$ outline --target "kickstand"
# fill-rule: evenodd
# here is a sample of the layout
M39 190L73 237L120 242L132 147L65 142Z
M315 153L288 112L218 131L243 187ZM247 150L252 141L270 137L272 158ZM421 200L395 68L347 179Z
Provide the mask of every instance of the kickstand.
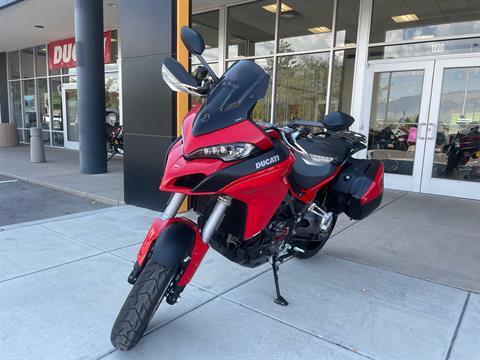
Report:
M283 306L287 306L288 305L288 301L284 298L281 296L280 291L279 285L278 274L279 267L277 259L277 255L273 255L272 258L272 266L275 285L277 298L274 301L275 303Z

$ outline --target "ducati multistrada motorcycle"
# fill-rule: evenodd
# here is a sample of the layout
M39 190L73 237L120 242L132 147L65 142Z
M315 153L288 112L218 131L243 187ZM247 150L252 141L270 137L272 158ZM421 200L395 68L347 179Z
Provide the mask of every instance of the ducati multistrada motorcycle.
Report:
M106 129L107 141L106 139L107 147L107 161L114 157L117 153L123 156L124 153L123 148L123 140L124 130L122 125L117 125L113 126L109 124L106 124Z
M354 219L361 219L369 215L381 202L383 191L383 164L377 160L360 160L352 158L353 154L366 148L364 136L347 130L355 120L347 114L335 112L325 117L324 122L294 121L280 129L271 124L255 123L250 118L256 102L265 96L270 77L253 61L242 59L229 68L219 79L201 55L205 47L203 39L197 32L185 27L181 32L181 39L189 51L197 56L202 65L192 76L174 58L165 59L162 69L163 78L172 90L203 96L206 100L201 104L193 107L184 119L181 137L174 141L167 152L164 175L161 181L160 190L173 193L161 217L154 220L139 251L132 271L128 280L133 286L114 324L111 335L112 344L119 350L129 350L137 344L162 300L173 306L194 275L207 251L212 248L233 262L246 267L257 267L271 260L276 294L275 302L281 306L289 303L281 296L278 278L279 263L291 257L308 258L314 255L324 246L334 227L339 214L343 212ZM188 196L189 213L176 215Z

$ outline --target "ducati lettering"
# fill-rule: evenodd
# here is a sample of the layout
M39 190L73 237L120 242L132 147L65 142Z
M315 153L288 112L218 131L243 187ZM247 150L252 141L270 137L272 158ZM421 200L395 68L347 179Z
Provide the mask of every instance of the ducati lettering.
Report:
M269 158L260 161L255 164L256 168L257 169L258 169L271 165L280 161L280 156L278 155L276 155Z

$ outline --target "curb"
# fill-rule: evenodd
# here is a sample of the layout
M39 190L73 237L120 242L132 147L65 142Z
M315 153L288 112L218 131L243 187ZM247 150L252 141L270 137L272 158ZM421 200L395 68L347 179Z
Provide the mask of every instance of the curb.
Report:
M0 176L1 175L13 178L19 180L38 185L55 190L61 191L84 198L99 202L105 204L109 205L116 206L126 205L123 200L118 200L114 199L77 190L70 188L52 184L43 182L39 180L31 179L16 175L3 172L0 172Z

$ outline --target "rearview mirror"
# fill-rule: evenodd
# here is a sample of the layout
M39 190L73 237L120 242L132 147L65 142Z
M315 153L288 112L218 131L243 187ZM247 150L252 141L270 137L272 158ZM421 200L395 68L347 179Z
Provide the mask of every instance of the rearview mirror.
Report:
M172 58L168 57L164 60L162 68L162 75L164 80L167 84L173 91L189 93L189 94L201 96L203 95L198 84L196 79L192 75L187 72L179 62Z
M183 43L190 52L196 55L200 55L204 52L205 48L205 44L203 38L199 33L192 29L185 26L181 28L181 38Z

